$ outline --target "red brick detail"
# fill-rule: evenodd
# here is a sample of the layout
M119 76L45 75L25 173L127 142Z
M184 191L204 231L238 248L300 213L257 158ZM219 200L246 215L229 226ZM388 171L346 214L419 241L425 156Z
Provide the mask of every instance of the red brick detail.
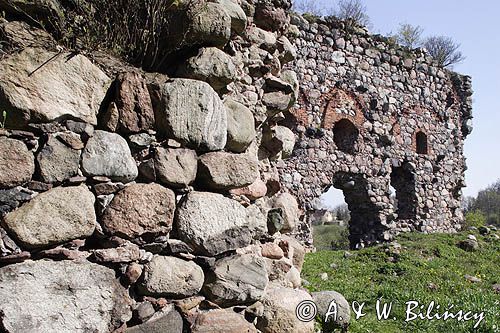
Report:
M308 126L309 122L308 114L306 110L302 108L291 108L289 111L289 113L293 116L295 123L295 124L299 125Z
M352 93L336 88L323 96L322 98L326 105L325 104L322 127L326 129L332 129L336 123L342 119L348 119L357 127L361 129L365 119L363 113L363 108L359 99ZM343 112L338 112L339 109L343 109L354 113L354 115L350 115Z

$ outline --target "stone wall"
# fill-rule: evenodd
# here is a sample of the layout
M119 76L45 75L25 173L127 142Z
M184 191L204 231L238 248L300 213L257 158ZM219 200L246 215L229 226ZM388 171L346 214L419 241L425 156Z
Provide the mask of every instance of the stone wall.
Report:
M423 50L409 50L392 44L389 39L376 35L371 35L363 28L347 27L341 22L319 20L313 24L298 16L294 16L291 21L295 26L291 30L295 37L292 41L298 51L297 60L286 66L297 71L300 88L299 100L283 124L292 129L298 138L292 158L275 162L285 187L299 198L299 202L306 212L311 212L318 208L320 196L332 186L342 190L351 213L350 240L353 247L364 246L379 240L389 240L394 233L410 231L435 232L453 232L459 229L463 219L461 203L465 166L463 151L464 140L470 132L472 94L470 77L460 75L439 67ZM306 213L301 227L303 239L311 238ZM396 190L395 197L391 196L390 185Z
M169 67L170 77L161 73L147 73L101 53L72 53L57 45L50 35L19 20L27 12L32 17L51 21L46 6L65 7L56 1L45 3L23 1L23 11L19 12L19 2L0 1L0 9L7 13L6 19L0 19L0 110L7 112L5 128L0 130L0 332L10 332L313 332L313 323L301 323L294 314L297 303L313 298L299 286L305 248L292 236L298 223L299 209L296 199L280 187L279 175L268 159L290 156L296 141L290 129L271 130L278 119L297 101L298 83L294 70L283 70L283 65L295 59L296 51L284 34L289 25L289 0L219 0L211 2L200 1L183 14L186 50Z
M234 0L196 1L178 16L183 22L165 29L183 37L182 48L172 56L171 50L157 50L170 56L161 73L148 73L101 52L69 52L47 33L28 24L64 19L65 2L0 1L0 8L7 16L0 19L0 110L6 112L0 135L0 332L314 332L313 324L297 320L294 307L301 301L313 298L299 286L305 249L296 239L309 239L308 215L318 207L318 197L332 185L343 190L351 211L351 244L355 247L390 238L396 232L414 230L428 232L457 230L462 219L460 204L464 168L463 140L470 131L471 79L438 68L423 52L403 50L360 29L348 32L338 23L307 23L302 17L289 17L290 0ZM397 190L397 209L389 193L390 184Z

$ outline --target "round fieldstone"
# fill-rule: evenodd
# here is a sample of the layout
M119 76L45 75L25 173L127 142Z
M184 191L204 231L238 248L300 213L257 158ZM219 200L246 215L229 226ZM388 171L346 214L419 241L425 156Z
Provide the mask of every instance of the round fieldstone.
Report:
M143 282L139 287L141 293L145 295L150 295L156 297L185 298L197 294L201 289L204 282L204 274L202 268L193 262L174 257L160 256L154 256L152 261L145 265L144 270L144 278Z
M169 233L172 228L175 206L175 195L172 190L166 188L158 184L153 183L149 184L134 184L126 187L115 195L112 201L106 209L102 218L102 225L107 233L125 238L132 239L144 235L164 235Z
M63 243L71 240L89 237L93 234L96 226L96 214L94 210L95 197L88 189L85 185L70 187L58 187L40 194L16 210L6 215L4 219L4 225L12 235L14 235L21 245L29 249L41 248L56 244Z

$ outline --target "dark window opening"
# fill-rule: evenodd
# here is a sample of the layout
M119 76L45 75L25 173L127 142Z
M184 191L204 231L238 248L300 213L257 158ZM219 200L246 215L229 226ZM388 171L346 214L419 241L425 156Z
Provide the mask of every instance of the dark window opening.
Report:
M334 141L336 145L339 150L350 154L354 153L356 149L356 145L359 135L359 131L353 123L347 119L342 119L336 123L333 129Z
M418 154L422 154L427 155L428 153L428 139L426 134L422 132L418 132L416 135L416 150Z
M394 168L391 174L391 187L395 189L394 206L398 219L402 220L415 219L416 217L416 213L417 199L415 191L415 174L405 165L395 168Z

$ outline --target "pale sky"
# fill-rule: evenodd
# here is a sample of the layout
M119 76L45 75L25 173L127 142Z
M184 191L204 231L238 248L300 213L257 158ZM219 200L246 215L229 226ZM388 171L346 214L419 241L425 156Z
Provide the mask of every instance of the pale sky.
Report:
M465 196L475 196L478 191L493 183L500 178L500 104L496 98L500 98L500 31L498 27L500 8L500 1L486 0L364 0L372 23L371 31L375 33L388 34L392 32L396 32L400 23L408 23L414 25L420 25L424 30L424 36L431 35L441 35L450 36L461 45L461 51L466 57L465 61L453 67L455 71L472 76L474 94L473 98L474 130L467 138L465 147L468 169L466 173L466 179L467 187L463 190ZM328 206L335 206L344 199L338 193L325 195ZM317 0L325 7L333 7L335 0Z

